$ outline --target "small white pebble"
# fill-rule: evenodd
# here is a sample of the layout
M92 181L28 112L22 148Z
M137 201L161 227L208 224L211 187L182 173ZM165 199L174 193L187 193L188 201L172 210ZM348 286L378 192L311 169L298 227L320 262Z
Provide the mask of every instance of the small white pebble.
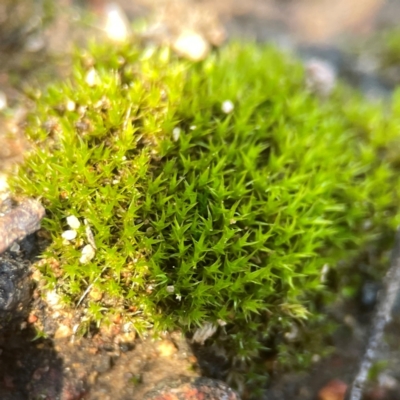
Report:
M60 304L61 298L57 293L55 290L53 290L46 293L46 300L49 305L55 310L62 308L62 305Z
M98 78L98 76L96 70L93 68L91 68L87 73L85 78L85 82L91 87L95 86L97 82Z
M315 354L311 357L313 358L311 359L313 363L316 363L320 361L321 360L321 356L317 354Z
M123 324L122 330L124 333L128 333L132 331L132 323L130 322L128 322Z
M69 111L74 111L76 107L76 105L74 101L70 100L68 100L66 104L66 109Z
M89 262L94 258L95 254L95 249L89 244L83 247L81 255L79 262L80 261L81 264L85 264Z
M87 106L79 106L77 110L80 116L83 116L86 112L87 110Z
M166 287L166 291L171 294L173 294L175 290L174 286L172 285L170 285Z
M67 230L62 233L62 238L68 241L74 240L76 238L77 234L78 233L74 230Z
M68 226L73 229L75 230L79 228L80 226L80 222L77 217L76 217L72 215L66 218Z
M181 130L179 127L177 127L173 129L172 134L173 139L175 142L179 140L180 136Z
M173 43L173 47L177 53L193 61L198 61L204 59L208 53L210 49L209 45L205 38L200 34L196 32L190 31L183 31L175 40Z
M16 253L18 253L20 250L20 245L18 243L14 242L10 248L10 251Z
M222 103L222 107L221 108L223 112L227 114L231 113L234 109L234 105L231 100L227 100Z
M217 322L221 327L225 326L228 324L226 322L220 319L218 319Z

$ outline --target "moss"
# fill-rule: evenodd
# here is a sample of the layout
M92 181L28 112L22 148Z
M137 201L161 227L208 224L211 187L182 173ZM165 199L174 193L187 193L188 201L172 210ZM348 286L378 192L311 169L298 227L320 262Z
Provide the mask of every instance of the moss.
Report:
M399 112L397 99L390 115L384 114L379 106L366 103L358 96L346 89L338 89L331 99L322 103L304 89L303 69L299 63L269 47L232 44L198 64L181 61L165 49L101 44L77 57L73 76L70 81L55 84L36 100L36 108L30 115L26 131L32 142L32 151L12 183L15 190L41 199L47 210L44 228L51 236L51 243L45 253L41 268L49 289L56 289L66 302L84 308L90 321L106 323L119 313L141 333L151 326L156 331L179 328L189 332L207 322L227 324L219 329L237 374L247 370L247 379L255 381L259 378L250 369L266 345L278 350L281 362L304 364L312 355L311 348L303 345L324 323L321 306L332 294L321 278L324 264L334 270L339 260L350 260L366 245L397 225L398 177L397 173ZM61 235L68 228L66 217L75 215L81 222L76 239L66 244ZM96 245L95 257L84 264L80 262L82 247L92 242L87 232L89 226Z

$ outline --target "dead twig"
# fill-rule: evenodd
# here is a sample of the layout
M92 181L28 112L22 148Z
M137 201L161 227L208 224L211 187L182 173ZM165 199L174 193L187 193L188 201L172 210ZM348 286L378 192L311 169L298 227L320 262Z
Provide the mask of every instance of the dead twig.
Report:
M359 371L354 380L347 393L345 400L361 400L370 369L372 364L376 358L376 351L382 339L385 327L390 321L392 317L392 310L397 296L400 290L400 229L398 229L395 240L394 249L393 249L390 268L385 278L384 287L380 295L379 300L371 329L371 333L366 348L364 355L361 362Z

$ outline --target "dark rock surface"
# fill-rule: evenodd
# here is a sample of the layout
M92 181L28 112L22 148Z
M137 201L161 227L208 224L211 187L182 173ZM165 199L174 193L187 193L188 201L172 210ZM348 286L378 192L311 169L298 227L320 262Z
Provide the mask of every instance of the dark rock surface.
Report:
M26 312L30 299L30 293L29 266L27 262L16 257L14 258L11 253L7 253L0 256L0 326L4 328L13 321L22 319L26 316Z

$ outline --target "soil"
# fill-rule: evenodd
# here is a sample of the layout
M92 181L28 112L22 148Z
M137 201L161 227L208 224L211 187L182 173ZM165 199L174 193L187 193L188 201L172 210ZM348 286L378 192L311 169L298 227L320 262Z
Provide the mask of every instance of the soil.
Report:
M0 263L15 263L24 269L29 295L28 299L8 323L0 327L0 400L57 400L98 399L104 400L167 399L168 390L183 390L173 398L215 399L236 397L229 388L218 382L198 380L203 375L220 380L226 377L226 360L215 355L211 347L193 348L188 340L179 332L166 333L155 340L149 330L148 337L140 338L118 317L110 327L91 326L87 336L80 338L78 326L86 321L79 309L69 309L62 307L56 294L45 290L40 274L33 264L46 245L46 240L40 232L22 240L17 247L0 255ZM157 15L172 15L171 25L179 27L191 11L196 10L214 25L221 20L229 38L271 41L287 49L292 49L305 58L318 57L329 61L343 77L362 89L368 95L384 97L392 89L385 79L355 66L356 60L346 55L340 48L344 41L364 38L367 33L396 23L400 14L400 5L394 1L370 0L364 2L346 0L313 2L305 0L268 1L254 0L187 1L186 5L176 0L151 1L147 0L118 0L129 20L144 16L157 21ZM346 304L338 303L331 312L340 326L332 339L333 354L322 361L316 354L314 364L309 371L286 373L274 370L271 382L262 400L317 399L319 391L335 379L345 383L350 383L358 366L367 338L378 285L372 285L372 297L365 296ZM18 42L9 41L6 48L0 46L1 55L14 54L11 60L2 66L0 73L1 89L14 107L27 103L21 89L27 84L44 83L38 77L48 75L48 53L42 49L35 52L22 50L24 39L18 36ZM368 393L369 399L400 399L400 351L398 336L400 325L400 307L394 311L394 320L387 329L387 337L380 350L381 364L375 367L373 380ZM77 29L73 36L69 34L75 23L68 13L57 17L56 22L45 30L46 47L54 53L67 47L61 44L70 36L79 39L87 32L97 31L91 26ZM83 3L101 19L107 1L91 0ZM53 69L49 74L62 75L68 68L68 61L58 59L55 73ZM72 0L60 0L60 6L72 10ZM344 397L329 397L321 395L321 400L340 399ZM30 17L22 14L22 23L28 24ZM28 69L23 68L27 59L32 60ZM0 29L0 35L14 36ZM351 10L351 18L343 18ZM11 79L15 74L20 78L16 81ZM194 24L200 19L193 18Z

